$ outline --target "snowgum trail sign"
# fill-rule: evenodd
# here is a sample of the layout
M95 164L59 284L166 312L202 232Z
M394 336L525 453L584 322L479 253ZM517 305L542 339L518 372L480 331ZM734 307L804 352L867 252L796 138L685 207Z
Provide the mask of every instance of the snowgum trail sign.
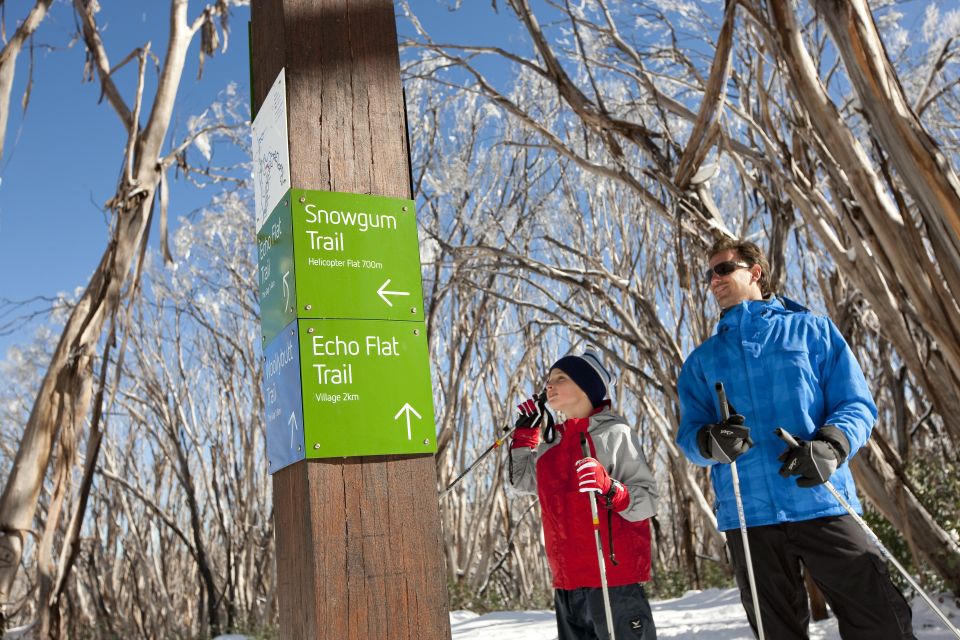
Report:
M279 190L288 183L286 145L285 73L280 73L253 124L256 180L258 271L265 365L263 378L269 473L304 459L436 452L435 429L424 318L415 207L412 200L369 195L298 189Z
M283 196L258 231L260 295L263 338L267 343L295 318L359 318L422 321L423 315L418 236L413 201L386 197L293 189Z

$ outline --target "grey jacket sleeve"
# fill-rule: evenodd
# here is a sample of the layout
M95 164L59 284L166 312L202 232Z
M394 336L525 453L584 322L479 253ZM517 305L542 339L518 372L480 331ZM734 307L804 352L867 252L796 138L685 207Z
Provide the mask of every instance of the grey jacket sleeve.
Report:
M536 459L537 455L536 450L525 447L519 447L509 451L511 457L512 483L517 492L537 494L536 468Z
M603 427L591 433L598 461L605 467L610 477L623 483L628 488L630 501L627 508L619 513L624 519L634 522L656 516L659 498L656 483L642 450L638 434L624 423L618 423Z

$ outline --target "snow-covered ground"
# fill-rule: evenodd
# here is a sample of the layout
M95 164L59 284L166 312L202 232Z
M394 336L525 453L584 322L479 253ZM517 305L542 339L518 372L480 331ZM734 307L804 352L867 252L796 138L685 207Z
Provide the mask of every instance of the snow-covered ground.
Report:
M651 602L659 639L666 638L689 640L748 640L752 638L736 589L691 591L680 598ZM553 640L557 638L554 614L549 611L499 612L480 616L466 611L451 612L452 640ZM919 640L951 640L956 638L922 599L918 598L913 602L915 634ZM811 640L840 640L836 619L832 618L810 625ZM954 625L960 625L960 611L949 598L941 607L948 615Z

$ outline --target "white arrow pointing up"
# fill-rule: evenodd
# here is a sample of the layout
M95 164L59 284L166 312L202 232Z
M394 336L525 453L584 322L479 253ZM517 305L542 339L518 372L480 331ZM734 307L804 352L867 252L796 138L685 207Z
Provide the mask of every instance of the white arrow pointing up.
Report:
M297 420L295 412L292 412L288 420L288 424L290 427L290 448L292 451L294 444L294 435L298 428Z
M399 419L402 414L406 413L406 423L408 440L412 440L411 431L410 414L415 415L417 419L422 419L422 417L409 403L405 403L403 407L397 413L394 418L395 420Z
M377 293L387 305L392 307L394 303L386 296L390 295L405 296L409 296L410 292L394 291L385 290L390 283L392 279L387 279L380 287L377 291Z
M284 273L282 280L284 297L285 298L284 307L286 311L290 311L290 288L287 279L291 272L288 271Z

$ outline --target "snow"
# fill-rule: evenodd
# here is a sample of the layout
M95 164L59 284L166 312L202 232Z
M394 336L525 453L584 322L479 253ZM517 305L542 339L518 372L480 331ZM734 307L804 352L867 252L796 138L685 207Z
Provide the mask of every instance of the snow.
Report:
M752 638L736 589L711 589L702 591L690 591L680 598L651 602L658 638L672 638L682 640L748 640ZM467 611L453 611L450 615L453 640L555 640L557 636L554 614L549 611L497 612L480 616ZM921 598L913 601L915 635L920 640L947 640L955 637ZM812 640L840 640L836 619L832 617L827 620L810 624L809 635ZM938 603L955 625L960 623L960 611L948 597L946 603Z
M690 591L679 598L651 602L658 640L669 638L680 640L753 640L736 589L709 589L701 591ZM452 640L557 640L554 612L548 610L500 612L478 615L472 612L461 610L450 612ZM913 600L914 630L917 640L950 640L956 637L920 597ZM809 625L810 640L840 640L836 618L832 618ZM956 600L948 596L934 598L954 625L960 624L960 610ZM251 640L242 635L223 635L214 640Z

